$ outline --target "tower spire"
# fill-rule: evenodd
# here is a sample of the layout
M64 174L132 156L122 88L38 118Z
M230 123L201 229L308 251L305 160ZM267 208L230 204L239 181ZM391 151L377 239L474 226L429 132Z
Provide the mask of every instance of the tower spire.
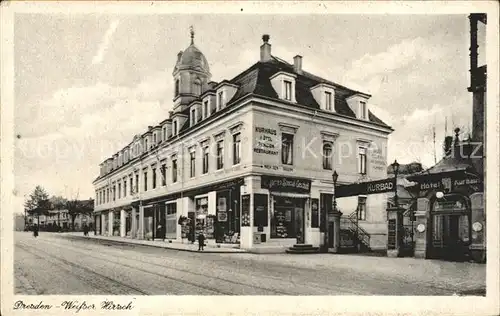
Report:
M193 26L191 24L190 28L191 40L191 44L194 44L194 36L195 34Z

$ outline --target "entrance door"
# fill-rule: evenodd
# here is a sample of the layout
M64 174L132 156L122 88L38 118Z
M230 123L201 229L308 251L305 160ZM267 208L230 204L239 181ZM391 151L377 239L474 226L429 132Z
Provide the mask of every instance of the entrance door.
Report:
M297 233L297 243L301 244L305 243L305 234L304 223L305 225L304 216L304 207L294 207L294 210L296 223L295 225Z
M466 252L468 245L468 219L467 215L459 214L435 214L433 217L433 235L432 248L433 257L450 260L456 260L460 261L465 259Z

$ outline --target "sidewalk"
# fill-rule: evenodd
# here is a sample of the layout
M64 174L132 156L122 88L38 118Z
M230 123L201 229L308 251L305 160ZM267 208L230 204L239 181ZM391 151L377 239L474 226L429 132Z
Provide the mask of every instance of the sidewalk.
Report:
M141 240L123 237L113 236L103 236L99 235L95 236L93 232L89 232L89 236L85 237L82 232L69 232L65 233L60 233L60 235L65 236L63 235L80 238L90 238L130 244L134 244L161 248L172 249L181 251L198 252L198 243L196 242L193 244L187 240L183 243L176 241L171 242L158 240L153 241L149 240ZM209 240L205 247L204 253L245 253L245 250L238 248L238 245L230 245L226 244L219 247L213 241Z

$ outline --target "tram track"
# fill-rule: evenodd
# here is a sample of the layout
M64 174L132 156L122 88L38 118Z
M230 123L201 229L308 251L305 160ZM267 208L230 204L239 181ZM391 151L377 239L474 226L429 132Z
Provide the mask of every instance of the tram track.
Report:
M132 286L120 281L116 280L105 275L83 266L59 257L54 257L54 255L45 251L39 249L25 244L19 244L15 247L17 247L39 259L44 260L48 262L57 266L61 269L71 273L90 286L98 288L104 291L108 291L111 289L102 285L102 283L96 282L91 278L87 278L79 277L72 268L68 268L64 265L75 267L84 271L89 274L94 275L100 278L117 285L122 288L127 288L137 293L132 293L128 292L124 293L111 290L114 294L120 295L126 294L130 295L131 294L150 295L152 294L136 287ZM46 254L46 256L41 255L40 253ZM64 264L59 264L62 262Z
M184 269L175 268L134 258L133 260L139 262L139 263L157 267L168 270L171 270L176 272L180 272L192 275L196 277L200 277L207 278L239 286L249 287L255 289L259 289L264 291L273 293L275 295L297 295L301 293L297 292L286 292L257 285L245 283L214 276L210 276L205 274L194 272ZM77 251L88 257L114 264L116 264L143 272L179 282L215 292L222 295L235 295L233 292L225 291L212 288L196 282L192 282L158 273L135 266L112 260L90 254L79 249L75 249L67 246L58 245L72 251Z

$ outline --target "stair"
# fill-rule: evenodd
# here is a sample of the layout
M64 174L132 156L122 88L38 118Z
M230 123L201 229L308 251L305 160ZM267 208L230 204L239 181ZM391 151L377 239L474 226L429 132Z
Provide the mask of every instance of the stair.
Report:
M307 254L318 253L319 251L319 247L314 247L310 244L296 244L285 251L288 253L293 254Z

